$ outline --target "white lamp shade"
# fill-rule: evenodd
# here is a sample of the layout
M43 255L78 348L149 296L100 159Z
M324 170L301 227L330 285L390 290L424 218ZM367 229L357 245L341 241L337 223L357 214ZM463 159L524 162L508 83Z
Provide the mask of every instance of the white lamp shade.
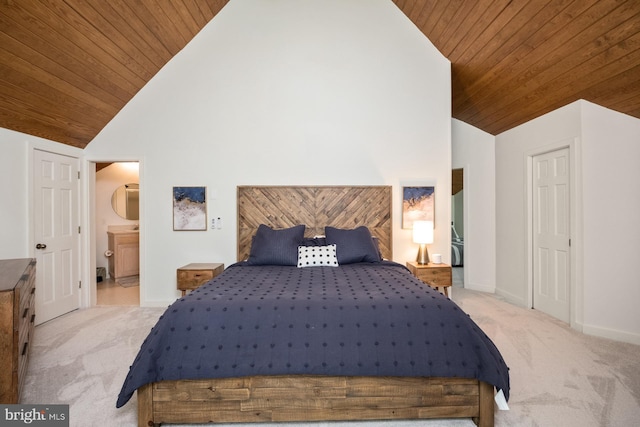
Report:
M434 237L434 228L433 221L413 221L413 242L420 244L429 244L433 243Z

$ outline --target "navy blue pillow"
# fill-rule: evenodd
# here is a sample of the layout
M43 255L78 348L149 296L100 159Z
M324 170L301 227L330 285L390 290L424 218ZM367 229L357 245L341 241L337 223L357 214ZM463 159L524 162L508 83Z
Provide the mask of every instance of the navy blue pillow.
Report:
M354 229L340 229L327 226L325 229L326 240L327 244L336 244L337 248L337 258L339 264L346 264L362 262L379 262L381 259L378 249L374 243L371 233L367 227L361 226Z
M304 237L305 225L299 225L285 229L273 229L263 224L260 224L253 239L249 257L247 261L249 265L288 265L297 266L298 247L302 242Z

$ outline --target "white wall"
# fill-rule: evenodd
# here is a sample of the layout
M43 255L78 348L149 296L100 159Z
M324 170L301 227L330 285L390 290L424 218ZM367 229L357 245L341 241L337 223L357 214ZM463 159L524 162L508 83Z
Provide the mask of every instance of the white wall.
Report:
M637 302L640 298L635 261L640 240L640 229L637 223L637 213L640 209L640 170L636 164L640 156L640 120L606 109L585 101L578 101L496 136L496 153L497 293L518 304L531 305L530 263L528 242L527 160L530 156L568 144L571 151L571 178L573 182L571 214L572 240L572 306L571 325L587 333L640 344L640 313L637 309Z
M527 176L526 171L528 154L542 152L558 143L563 145L565 141L573 140L581 136L580 119L580 103L573 103L564 107L496 136L496 281L497 292L517 304L526 306L528 302L527 271L528 248L526 239L527 231Z
M32 246L31 192L32 155L34 148L80 158L83 152L76 148L6 129L0 127L0 180L3 184L0 188L0 248L0 259L34 257L34 250Z
M394 197L394 259L402 263L415 257L416 247L411 241L411 230L401 230L401 185L408 182L436 185L436 237L430 251L442 253L449 262L450 228L451 140L450 64L393 4L387 0L263 1L231 1L191 43L157 74L85 150L87 160L123 158L141 161L141 305L163 305L176 298L175 269L190 262L234 262L236 250L236 186L241 185L393 185ZM172 232L171 190L178 185L206 186L208 191L208 217L222 217L224 229L198 232Z
M30 255L27 245L29 232L29 222L24 220L28 217L29 200L28 183L29 183L27 157L28 150L27 135L0 128L0 171L0 181L6 184L0 186L0 239L0 259L24 258Z
M640 252L640 226L638 222L640 208L640 120L587 102L582 102L582 122L583 134L582 141L584 256L584 317L583 330L587 333L604 336L640 344L640 311L637 306L640 299L640 280L638 276L638 256Z
M464 178L464 284L465 288L489 292L495 292L496 274L496 258L495 187L495 140L494 136L453 118L452 123L452 168L464 168Z

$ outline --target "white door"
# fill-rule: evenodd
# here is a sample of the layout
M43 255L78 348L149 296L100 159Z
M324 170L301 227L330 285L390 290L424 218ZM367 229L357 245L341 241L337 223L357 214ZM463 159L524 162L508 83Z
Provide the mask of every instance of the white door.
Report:
M570 319L570 227L569 223L570 189L569 162L569 149L565 148L533 157L533 307L567 323Z
M78 308L79 304L79 249L78 192L78 159L58 154L35 150L34 155L34 231L36 264L36 324L42 323Z

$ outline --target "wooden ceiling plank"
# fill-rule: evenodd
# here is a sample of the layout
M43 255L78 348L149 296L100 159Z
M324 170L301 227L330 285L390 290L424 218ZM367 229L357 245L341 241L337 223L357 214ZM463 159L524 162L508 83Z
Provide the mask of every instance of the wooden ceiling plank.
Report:
M592 102L606 108L623 113L630 114L633 108L632 104L626 108L622 108L610 100L610 96L614 96L618 100L620 92L630 92L634 98L629 98L634 100L636 106L640 108L640 83L637 78L640 72L640 65L608 79L600 82L595 86L583 89L580 93L572 93L567 97L563 99L557 99L551 104L537 104L528 114L531 118L535 118L576 101L582 99ZM505 118L495 125L497 134L527 122L522 117L513 114ZM633 80L632 88L627 81Z
M167 20L171 22L174 28L184 41L183 48L197 33L197 31L193 31L176 6L176 2L169 2L165 3L158 3L158 13L163 13Z
M582 56L577 56L574 62L565 73L547 81L542 85L535 88L523 98L506 106L502 113L492 114L492 119L498 127L502 123L501 116L510 115L507 111L522 103L532 110L534 115L544 103L556 106L575 101L581 97L585 99L592 99L597 89L613 90L602 82L613 76L620 74L640 64L640 34L636 33L635 35L614 45L607 48L601 48L597 38L588 49L584 49ZM609 31L605 38L618 39L616 31ZM619 32L623 34L629 33L622 24ZM580 79L575 79L576 75L584 76Z
M476 63L481 63L483 58L503 46L505 38L508 37L510 26L521 10L531 3L527 0L514 0L509 2L495 15L493 19L474 40L475 46L482 46L482 49L468 49L456 58L456 63L464 65L472 65ZM539 3L535 2L532 4L536 5Z
M640 80L636 79L640 73L640 65L615 76L614 76L601 84L606 86L607 90L602 90L601 93L595 93L589 100L597 104L602 105L620 112L624 112L635 109L640 108Z
M486 28L491 25L508 5L511 0L500 0L496 1L490 0L480 0L479 13L475 16L471 16L472 20L467 24L468 30L450 54L449 59L452 63L465 64L465 58L470 56L474 50L477 50L477 46L482 46L481 41Z
M65 3L54 0L40 0L47 6L46 13L51 14L56 14L58 18L54 22L65 22L66 24L60 33L60 37L66 37L74 43L81 49L87 52L91 52L96 59L122 77L122 81L127 83L127 90L133 95L146 83L145 79L139 76L144 75L144 70L113 41L106 37L82 15L74 7L78 8L87 14L91 13L83 0L73 0L73 8Z
M114 66L122 68L122 66L110 58L111 66L104 61L105 56L100 57L96 57L93 52L96 46L90 41L70 23L66 23L63 18L48 9L44 3L37 2L32 2L26 0L19 2L20 6L26 6L26 9L42 22L47 24L51 30L46 33L42 33L42 37L51 39L51 42L59 45L61 50L65 50L67 54L76 57L83 64L83 68L87 68L91 71L100 70L105 79L117 85L128 93L131 93L136 88L129 81L113 70Z
M92 5L105 22L103 26L109 29L105 36L110 37L110 33L119 33L118 39L122 41L121 48L143 65L148 75L152 76L156 74L158 70L164 66L171 57L168 53L162 55L140 35L137 29L140 28L139 21L130 15L123 17L124 9L121 1L111 1L107 2L93 2Z
M48 70L44 70L34 65L35 60L32 58L28 60L15 56L12 52L4 50L4 47L8 46L10 38L0 33L0 57L7 68L13 70L19 75L28 76L42 85L41 88L49 87L55 89L69 97L73 97L86 104L94 105L101 111L115 115L125 103L115 98L112 99L107 102L102 98L97 98L84 90L52 73ZM7 81L11 78L12 74L9 74L4 77ZM34 52L34 57L40 54Z
M438 2L438 0L423 0L422 7L418 16L417 21L414 21L415 25L426 34L425 29L425 23L429 18Z
M409 0L405 2L401 7L398 3L398 1L393 1L400 10L413 22L415 22L415 20L419 15L421 7L423 3L423 0Z
M515 100L522 97L529 92L577 66L576 61L582 62L587 59L581 59L584 52L589 52L593 55L594 49L589 47L595 37L603 34L612 29L605 24L615 25L615 17L627 17L628 9L624 4L609 13L603 15L606 11L599 9L597 3L583 15L583 20L574 20L566 27L566 31L573 33L568 27L575 27L576 35L562 44L558 41L554 42L557 46L552 49L541 51L541 57L532 66L509 79L503 77L503 84L496 83L495 85L487 88L478 101L473 103L475 111L482 111L484 115L492 114L495 109L500 108L496 103L496 99L501 98L508 94L508 99ZM455 113L462 115L468 119L474 120L473 116L464 115L465 111L456 105ZM600 51L606 47L599 46ZM595 25L596 21L602 25Z
M86 48L80 48L66 37L60 36L56 26L51 26L47 19L40 14L30 14L35 9L23 10L17 6L13 8L3 8L1 16L6 16L7 21L3 23L4 32L19 32L15 37L31 47L40 52L43 57L47 57L53 62L58 62L62 68L66 69L92 83L87 89L96 92L93 88L98 88L98 93L94 93L95 96L103 96L107 99L116 96L121 102L127 102L131 95L123 86L129 86L129 82L123 82L117 73L112 74L109 69L90 55ZM19 24L24 24L24 28L29 28L28 32L21 30ZM16 53L22 54L23 47L16 49ZM99 67L101 71L99 74L93 70Z
M109 118L105 116L102 121L92 125L84 121L73 121L72 123L67 120L68 115L64 111L52 109L52 113L44 116L39 112L40 107L39 103L33 104L20 97L5 96L0 101L0 108L4 110L13 111L20 111L23 117L27 117L43 125L43 129L47 125L53 128L64 130L66 135L73 135L80 139L84 139L94 133L97 126L103 126L108 122ZM98 121L94 119L94 122Z
M193 1L184 1L184 7L188 10L194 21L198 26L201 29L209 22L198 6L198 4Z
M210 14L205 15L207 18L207 22L208 22L214 18L222 9L229 1L230 0L205 0L204 4L208 5ZM202 3L197 3L200 4Z
M81 87L86 91L99 98L120 104L125 103L130 99L131 94L124 91L114 82L116 76L109 76L110 78L91 72L89 67L75 56L70 54L70 50L64 49L64 44L60 46L51 44L52 40L60 40L50 37L45 37L43 32L30 24L30 28L38 30L40 34L35 34L14 20L0 12L0 23L6 31L0 35L4 49L10 50L17 53L26 61L33 64L37 68L47 73L51 73L59 76L76 87ZM5 33L11 33L10 37Z
M110 44L114 46L110 50L113 55L132 72L136 74L142 82L147 81L157 73L158 68L131 40L127 31L128 27L124 21L104 19L103 14L108 14L109 8L104 8L105 2L96 2L94 7L92 7L93 2L82 2L82 8L75 9L76 13L94 28L91 39L96 43L101 43L102 39L109 40ZM137 84L133 80L132 83Z
M436 39L439 37L438 31L441 31L441 27L438 27L438 22L440 22L448 7L451 0L439 0L441 1L436 1L429 5L430 11L426 16L425 14L425 19L420 28L424 28L428 32L429 36L428 35L429 40Z
M638 74L634 74L640 65L640 49L636 49L630 54L626 55L627 47L617 49L613 46L598 57L590 59L597 65L585 64L584 71L579 69L572 70L546 86L539 88L518 102L526 105L534 116L547 109L551 110L575 101L579 99L591 100L603 93L614 93L621 91L633 81L637 81ZM503 116L494 115L493 120L496 127L503 128L513 125L513 119L508 118L514 114L508 111L513 111L514 104L506 106ZM640 46L640 32L626 42L635 46ZM573 78L577 74L585 77L577 81ZM606 60L609 55L616 57L614 61Z
M452 25L452 22L459 22L460 18L468 9L461 7L465 2L465 0L450 0L450 2L446 8L442 12L436 23L434 25L430 33L432 36L427 38L435 45L439 46L443 44L443 40L446 40L447 35L449 29L457 27L457 25Z
M8 106L6 107L1 105L2 101L0 99L0 123L8 123L10 129L27 134L36 136L80 148L85 148L89 141L75 135L71 135L66 129L55 126L42 122L41 117L34 119L22 113L17 106Z
M477 53L465 63L466 67L475 69L474 76L484 76L487 71L492 70L499 64L501 59L507 57L511 58L515 50L527 40L531 38L549 17L555 15L559 9L554 8L559 7L564 3L569 3L573 0L544 0L546 1L524 2L522 9L508 8L511 12L509 16L502 15L503 21L496 20L492 24L495 28L489 28L489 32L495 35L484 44L482 49L476 49ZM467 86L471 89L475 80L467 80ZM553 7L548 7L548 2L552 2Z
M135 11L140 15L141 21L146 23L147 27L166 47L172 55L175 55L183 49L187 41L176 28L172 21L166 15L159 4L148 2L142 4L138 4Z
M190 40L200 31L203 26L198 24L184 2L171 2L172 5L175 10L176 14L180 17L186 29L190 35L189 40Z
M122 20L127 22L134 32L143 42L140 46L142 50L147 45L149 53L157 57L160 62L159 68L162 68L173 56L168 48L149 29L143 18L137 13L137 9L131 9L136 5L126 0L110 1L110 6L116 11Z
M580 0L573 3L550 21L542 30L533 34L531 38L523 42L518 49L510 55L503 55L504 59L493 69L485 72L477 71L480 76L472 82L465 76L461 74L454 64L453 74L457 74L456 78L465 89L465 93L454 93L455 99L453 109L455 115L469 119L480 110L479 100L492 96L503 96L510 93L511 87L504 88L508 85L521 86L523 82L513 83L520 75L525 75L527 80L535 75L531 69L548 50L554 50L559 48L561 43L550 35L563 28L563 34L577 34L577 29L566 30L569 28L577 28L571 26L575 16L579 15L593 5Z
M208 23L217 13L221 7L216 0L208 0L204 1L196 2L196 4L207 21Z
M503 82L505 77L512 75L517 67L522 64L536 47L553 35L558 34L571 19L571 14L565 11L572 5L580 5L584 7L588 4L583 0L555 0L530 20L533 22L538 21L537 30L527 36L528 26L523 25L515 36L511 38L511 42L504 45L500 50L496 50L492 56L488 58L485 63L474 66L474 73L470 75L464 75L465 68L454 68L454 73L459 74L455 77L462 82L466 91L462 93L457 93L455 97L456 101L456 111L462 112L466 101L487 85Z
M456 11L449 24L437 42L432 41L439 49L442 54L448 58L451 53L459 43L469 27L467 23L475 18L472 16L477 16L479 4L478 2L473 2L463 1L456 10Z
M18 98L39 107L40 114L46 117L49 113L43 114L43 112L53 111L56 113L63 113L80 120L86 121L89 125L93 124L97 125L107 123L115 112L112 110L106 111L102 111L96 108L93 103L89 104L82 102L77 99L59 91L50 86L34 80L25 74L17 73L13 73L4 63L0 63L0 75L7 76L11 78L0 79L0 86L3 96Z
M640 72L640 54L634 52L634 58L627 60L626 63L635 65L622 69L614 68L620 72L617 73L613 70L607 73L606 71L602 73L603 77L588 87L583 88L578 92L571 94L579 99L585 99L603 106L609 108L618 110L623 104L632 105L640 103L640 99L636 96L640 95L640 81L637 77Z

